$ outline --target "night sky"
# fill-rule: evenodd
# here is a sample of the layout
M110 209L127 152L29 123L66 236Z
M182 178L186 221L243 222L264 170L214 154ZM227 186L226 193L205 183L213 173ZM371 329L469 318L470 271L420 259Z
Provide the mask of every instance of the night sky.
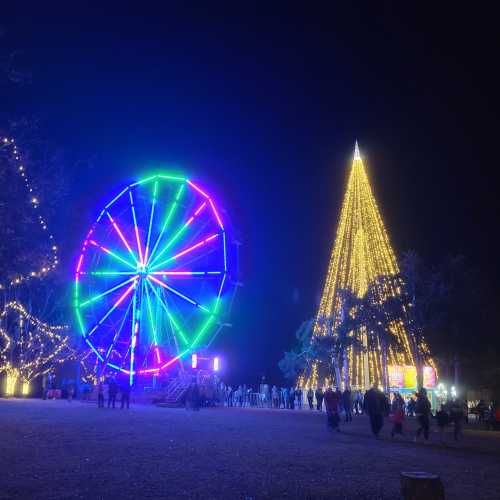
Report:
M436 5L394 6L377 2L332 9L293 10L288 3L238 7L209 2L191 3L169 2L160 11L149 7L72 10L71 15L44 6L34 10L27 4L16 12L3 11L0 21L2 51L21 50L23 61L33 70L33 84L20 87L1 81L2 117L25 114L38 116L50 141L83 161L76 167L69 166L72 182L67 208L57 221L64 265L71 270L83 236L104 200L150 167L175 165L216 193L231 222L233 233L242 243L240 259L241 287L232 314L233 327L218 342L226 353L234 380L253 380L262 373L278 377L277 361L291 345L296 328L315 313L328 263L354 143L357 138L396 254L413 248L432 265L451 253L462 253L481 270L485 286L491 291L491 308L498 305L498 189L496 184L498 131L497 25L494 13L436 9Z

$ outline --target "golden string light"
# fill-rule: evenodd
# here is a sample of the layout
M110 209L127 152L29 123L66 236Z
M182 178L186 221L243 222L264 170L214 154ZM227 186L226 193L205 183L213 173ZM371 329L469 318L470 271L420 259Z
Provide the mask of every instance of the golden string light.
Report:
M49 230L47 221L40 212L40 197L36 194L35 189L28 176L19 150L13 138L4 137L0 137L0 149L7 152L9 161L13 163L18 174L21 178L24 185L27 191L27 201L31 208L37 212L37 219L42 232L47 235L51 256L47 255L43 260L42 264L36 267L31 269L24 274L20 274L12 278L6 283L0 283L0 289L6 286L15 286L33 278L43 277L56 268L59 263L58 252L58 248L55 242L53 234Z
M0 373L6 373L6 379L5 394L10 395L14 394L18 379L22 382L22 395L28 395L30 382L34 379L47 373L56 365L75 358L76 354L70 345L70 337L64 333L69 329L67 325L49 325L31 314L17 300L6 303L0 315ZM17 325L10 328L4 328L8 312L17 314ZM15 329L19 330L19 334L15 335Z
M342 308L340 290L349 289L359 297L363 296L371 283L381 276L393 276L399 274L399 268L369 182L357 142L342 207L334 245L329 264L324 288L313 331L313 336L330 335L329 328L323 318L334 318L334 327L339 324ZM381 384L383 367L382 350L379 340L376 346L368 346L366 329L362 328L354 334L365 348L366 353L358 347L350 347L348 351L348 377L350 386L356 388L366 388L374 383ZM386 364L414 365L415 362L409 339L402 322L397 322L390 327L398 343L399 349L388 348ZM394 285L384 285L380 289L380 301L396 295L400 292ZM318 382L318 362L313 362L311 375L304 382L305 386L315 386ZM429 355L426 345L419 346L423 353ZM434 367L432 360L427 355L426 361Z

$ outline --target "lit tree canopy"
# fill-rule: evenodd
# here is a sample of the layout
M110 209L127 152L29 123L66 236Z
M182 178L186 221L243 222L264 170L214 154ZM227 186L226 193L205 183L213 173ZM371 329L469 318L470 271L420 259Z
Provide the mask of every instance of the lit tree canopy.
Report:
M18 302L10 302L5 305L0 315L0 373L4 372L11 377L18 378L24 383L28 383L37 377L50 371L54 366L67 360L74 356L74 352L70 345L70 339L67 335L67 326L51 326L41 321L31 314Z

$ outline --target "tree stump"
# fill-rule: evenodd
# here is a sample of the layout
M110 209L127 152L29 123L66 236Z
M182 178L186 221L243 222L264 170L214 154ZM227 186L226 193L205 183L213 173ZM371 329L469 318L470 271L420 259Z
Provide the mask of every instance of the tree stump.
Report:
M438 475L425 472L401 472L401 492L404 500L445 500L443 483Z

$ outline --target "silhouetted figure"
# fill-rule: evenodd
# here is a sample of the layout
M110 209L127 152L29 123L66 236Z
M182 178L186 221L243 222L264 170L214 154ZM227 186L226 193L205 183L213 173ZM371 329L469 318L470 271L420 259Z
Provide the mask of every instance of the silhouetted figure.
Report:
M415 443L422 433L423 433L425 441L428 441L429 437L430 418L431 410L431 406L430 402L427 397L427 392L425 388L421 388L417 395L417 399L415 407L415 412L419 425L416 432L415 439Z
M450 419L454 426L454 440L458 441L462 434L462 431L464 419L464 414L463 405L459 398L454 398L450 405Z
M317 405L317 409L318 411L322 411L322 409L324 394L321 388L317 388L317 389L315 392L316 399Z
M405 413L404 412L405 404L403 399L400 394L396 391L392 404L391 408L393 427L391 431L391 436L394 438L396 434L403 435L403 425Z
M345 422L349 422L352 421L352 396L351 391L347 387L342 394L342 403L345 413Z
M99 380L97 390L98 388L98 408L104 408L104 385L102 381L100 381Z
M387 410L388 404L386 396L379 390L377 385L375 384L365 393L364 400L364 410L369 415L371 428L372 432L377 439L382 428L384 423L384 415Z
M357 390L354 397L354 408L357 415L359 415L363 413L363 396L360 390Z
M309 388L307 392L307 399L310 411L311 410L315 409L314 408L313 404L314 392L312 388Z
M118 385L114 377L110 377L108 380L108 403L107 405L109 409L112 405L112 408L115 408L117 392L118 392Z
M298 409L301 410L302 408L302 392L301 388L297 387L295 393L297 401Z
M295 408L295 391L293 387L291 387L289 391L289 403L290 409L294 410Z
M449 415L444 404L442 404L440 410L436 412L436 419L439 431L440 437L441 442L444 443L444 441L445 429L449 422Z
M327 417L327 423L328 427L338 432L340 431L339 426L340 418L339 411L341 403L342 396L338 388L335 392L330 388L328 388L324 395L325 406Z
M131 387L127 380L126 382L122 384L121 389L121 409L123 409L125 405L128 410L129 408Z

